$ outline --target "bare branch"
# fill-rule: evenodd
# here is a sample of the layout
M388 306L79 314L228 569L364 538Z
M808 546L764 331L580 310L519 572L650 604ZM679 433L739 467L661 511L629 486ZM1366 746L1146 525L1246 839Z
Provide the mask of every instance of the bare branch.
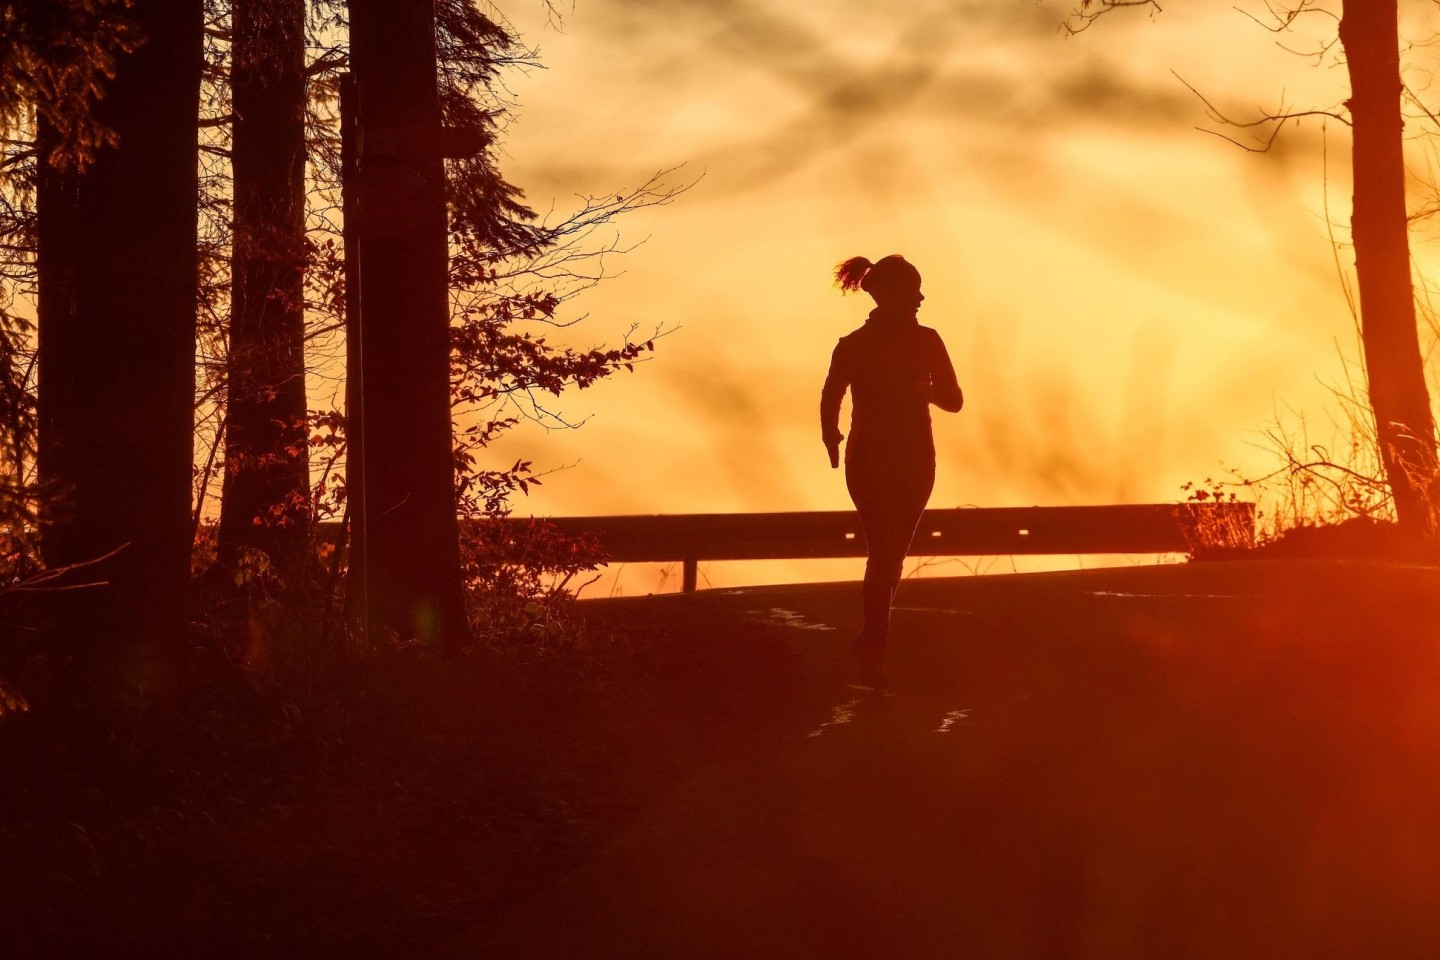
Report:
M1250 152L1263 153L1270 150L1286 122L1316 116L1335 119L1349 126L1351 121L1345 116L1331 110L1317 109L1297 111L1262 112L1257 119L1250 121L1238 121L1225 114L1196 88L1172 69L1171 74L1203 103L1211 120L1217 123L1242 129L1252 129L1268 125L1274 126L1262 140L1257 137L1258 146L1247 144L1219 132L1200 127L1196 129L1228 141Z
M127 543L102 555L92 559L42 571L0 590L0 595L13 593L42 592L60 592L91 588L105 585L107 581L92 581L80 584L54 585L56 581L74 572L87 569L99 565L123 552L131 545Z
M1088 29L1098 19L1105 14L1117 9L1141 7L1148 7L1152 9L1152 16L1163 11L1157 0L1081 0L1080 8L1074 10L1062 26L1063 31L1070 36L1078 35Z

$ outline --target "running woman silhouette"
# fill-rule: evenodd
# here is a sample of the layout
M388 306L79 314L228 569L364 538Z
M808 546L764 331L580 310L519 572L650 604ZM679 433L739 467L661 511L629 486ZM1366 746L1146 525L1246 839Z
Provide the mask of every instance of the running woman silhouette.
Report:
M840 465L840 444L845 438L838 427L842 399L848 387L852 396L851 430L844 454L846 485L858 512L868 548L863 588L863 629L851 645L866 683L876 687L886 684L885 663L892 602L914 532L932 491L935 473L935 454L929 410L931 404L951 413L960 411L964 399L944 344L937 331L919 324L916 316L923 299L920 272L900 255L890 255L874 263L862 257L853 257L836 267L836 284L844 291L865 290L876 302L864 325L840 339L833 353L820 404L822 437L833 469Z

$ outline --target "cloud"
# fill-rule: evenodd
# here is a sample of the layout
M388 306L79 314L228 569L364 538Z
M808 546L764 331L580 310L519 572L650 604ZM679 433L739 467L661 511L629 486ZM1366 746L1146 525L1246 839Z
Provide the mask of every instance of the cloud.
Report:
M683 4L650 0L595 0L579 30L596 31L590 46L627 60L629 94L624 98L658 163L684 159L711 171L704 195L712 200L767 186L840 155L854 154L855 163L871 164L888 150L897 159L926 146L907 138L906 130L923 121L929 134L998 153L1007 165L1024 165L1045 153L1049 141L1080 124L1099 122L1153 129L1158 122L1192 122L1200 116L1199 104L1177 81L1151 82L1128 67L1122 32L1109 44L1062 37L1058 9L1034 3L908 3L877 16L873 6L850 2L795 8L744 0L708 0ZM536 172L544 183L625 179L635 155L600 151L582 160L568 149ZM667 135L671 116L710 103L718 119L710 129ZM770 93L758 102L752 100L756 84Z
M813 498L792 472L793 452L785 448L784 441L794 435L798 412L787 404L777 403L774 387L777 378L758 372L755 367L721 351L711 351L707 364L667 371L664 389L675 400L675 413L708 440L707 461L692 472L690 482L695 502L731 504L731 509L763 510L768 509L801 509L811 504ZM816 462L823 458L816 440Z
M1017 1L781 5L745 0L586 0L566 39L568 60L551 64L547 101L516 128L526 186L542 195L620 184L676 160L709 172L701 187L651 221L656 238L629 261L630 278L585 295L596 318L660 311L682 317L687 331L576 442L587 462L546 496L585 483L567 502L606 502L606 509L654 510L649 488L672 510L783 510L844 503L813 443L814 395L822 369L799 371L794 357L822 314L826 258L898 248L935 270L934 300L970 323L1016 332L1003 349L971 356L971 408L943 430L958 441L945 471L969 501L1076 502L1173 494L1176 465L1212 464L1278 390L1313 377L1310 342L1326 349L1334 329L1348 331L1315 212L1319 125L1285 133L1279 153L1253 158L1191 128L1204 122L1204 106L1168 72L1172 64L1224 107L1250 84L1265 103L1269 85L1222 64L1191 69L1174 58L1188 42L1202 59L1231 28L1206 20L1201 34L1187 34L1197 17L1116 17L1079 39L1059 35L1060 7ZM643 457L654 475L648 487L630 475ZM575 459L561 451L538 462ZM976 306L1001 304L990 318Z

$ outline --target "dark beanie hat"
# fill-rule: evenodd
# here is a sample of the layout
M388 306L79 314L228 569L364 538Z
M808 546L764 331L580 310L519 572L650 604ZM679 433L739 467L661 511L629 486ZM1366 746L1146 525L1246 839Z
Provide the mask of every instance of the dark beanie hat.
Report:
M866 274L861 283L861 289L873 295L891 292L906 292L917 289L922 285L919 270L899 255L889 255L877 262Z
M851 258L840 265L836 272L837 282L843 290L860 289L878 298L892 293L907 293L918 289L921 285L920 272L900 255L889 255L874 263L862 257Z

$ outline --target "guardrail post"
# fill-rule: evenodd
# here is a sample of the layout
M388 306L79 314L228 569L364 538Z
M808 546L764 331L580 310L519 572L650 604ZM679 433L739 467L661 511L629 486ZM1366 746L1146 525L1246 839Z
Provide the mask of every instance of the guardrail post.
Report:
M692 593L696 591L698 574L698 558L692 557L686 557L683 562L682 589L684 593Z

